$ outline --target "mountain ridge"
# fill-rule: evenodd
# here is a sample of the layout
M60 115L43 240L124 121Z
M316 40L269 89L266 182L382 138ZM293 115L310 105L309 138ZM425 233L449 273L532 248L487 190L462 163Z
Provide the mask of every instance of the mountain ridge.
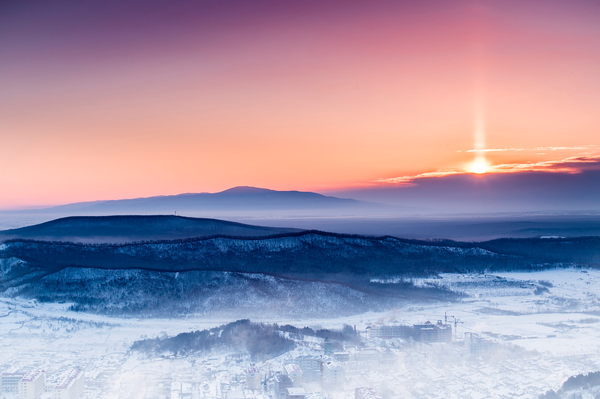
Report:
M390 208L390 206L369 202L323 195L314 192L290 190L282 191L246 186L239 186L215 193L185 193L173 195L163 195L126 199L80 202L61 205L35 210L37 211L58 212L71 210L97 212L137 210L167 211L171 212L200 211L262 210L309 210L345 208L353 209L358 208L371 209L380 208Z
M156 314L176 308L182 315L193 309L204 312L252 309L258 313L264 305L300 315L308 308L316 316L326 310L333 314L351 311L345 304L350 303L357 309L372 309L381 305L394 306L394 301L425 299L455 300L461 296L433 284L422 287L412 284L412 278L429 277L441 273L490 273L515 270L530 271L561 267L600 267L600 237L558 238L502 239L483 242L427 241L397 238L389 236L371 237L309 230L265 236L236 237L219 235L172 240L120 243L83 243L39 241L27 239L8 240L0 244L0 296L33 298L49 302L68 301L75 310L114 313L126 312ZM303 309L292 305L298 300Z
M376 237L330 233L318 231L303 231L259 237L236 237L219 235L184 239L127 243L95 244L39 241L22 239L8 240L0 245L0 257L22 259L42 269L54 270L66 267L93 267L117 269L142 269L162 271L178 271L199 270L273 274L292 278L312 275L318 277L348 274L352 276L421 275L444 272L461 272L480 270L534 269L554 264L570 264L597 265L600 261L598 253L600 237L584 237L564 239L507 239L476 243L465 243L449 241L436 242L402 239L390 236Z
M0 231L0 242L12 239L30 239L44 241L60 241L94 243L109 243L166 240L221 235L244 237L245 236L261 236L300 231L299 229L259 226L209 218L197 218L169 215L113 215L109 216L69 216L30 226Z

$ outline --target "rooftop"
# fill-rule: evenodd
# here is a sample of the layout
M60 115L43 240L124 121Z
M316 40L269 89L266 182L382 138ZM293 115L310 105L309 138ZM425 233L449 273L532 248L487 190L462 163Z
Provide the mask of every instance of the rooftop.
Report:
M76 369L74 369L69 372L59 383L55 388L56 389L67 389L72 385L74 381L82 376L83 376L83 371Z
M34 370L36 371L32 371L23 376L22 380L21 381L27 382L36 380L40 375L45 374L45 370Z
M287 388L286 390L288 395L291 396L304 396L306 393L304 388L298 388L292 387L294 388Z
M296 360L301 359L301 360L304 359L317 360L321 360L321 358L320 356L308 355L297 356Z
M366 348L355 352L358 354L378 354L382 352L377 348Z
M381 395L378 394L373 388L367 387L358 387L354 390L358 393L359 391L363 399L381 399Z
M301 371L300 367L296 364L292 364L294 363L285 365L285 370L287 373L288 374L296 372L296 373L301 372Z
M325 367L331 370L332 369L337 369L342 368L340 364L338 362L334 361L329 361L325 363Z

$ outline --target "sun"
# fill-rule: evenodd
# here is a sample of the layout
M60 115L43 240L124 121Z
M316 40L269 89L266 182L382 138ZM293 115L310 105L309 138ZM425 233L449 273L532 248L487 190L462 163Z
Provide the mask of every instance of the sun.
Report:
M489 168L486 161L482 159L479 159L474 161L470 168L470 172L477 174L483 174L487 172Z

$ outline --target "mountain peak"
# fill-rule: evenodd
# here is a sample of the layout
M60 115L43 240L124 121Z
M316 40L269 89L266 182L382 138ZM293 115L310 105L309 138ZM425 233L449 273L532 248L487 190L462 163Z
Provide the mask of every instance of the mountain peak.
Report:
M215 194L223 194L227 193L236 194L259 193L264 193L273 192L276 190L264 189L266 188L261 188L250 186L237 186L217 193Z

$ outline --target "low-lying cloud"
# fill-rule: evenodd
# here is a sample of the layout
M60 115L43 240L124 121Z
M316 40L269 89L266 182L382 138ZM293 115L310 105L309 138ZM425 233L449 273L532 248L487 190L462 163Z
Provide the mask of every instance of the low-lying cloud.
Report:
M563 173L574 174L582 172L584 170L600 170L600 156L584 156L570 157L558 160L521 163L508 163L495 165L491 165L486 172L487 174L533 172ZM465 169L441 169L431 172L427 172L419 174L388 178L381 178L374 181L374 183L381 184L410 184L419 179L436 178L457 175L471 174L473 173Z

